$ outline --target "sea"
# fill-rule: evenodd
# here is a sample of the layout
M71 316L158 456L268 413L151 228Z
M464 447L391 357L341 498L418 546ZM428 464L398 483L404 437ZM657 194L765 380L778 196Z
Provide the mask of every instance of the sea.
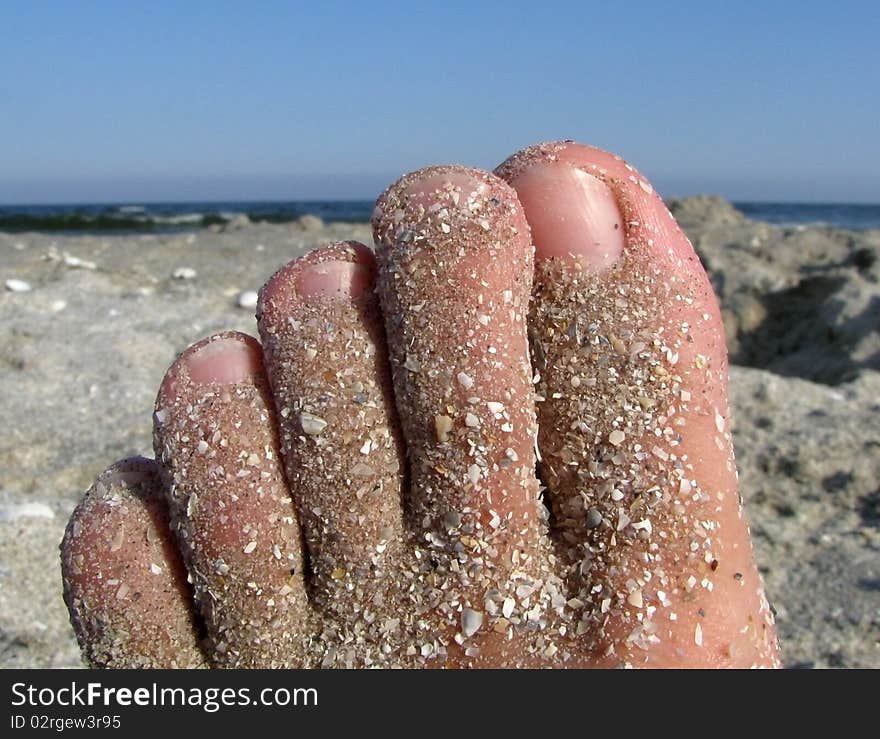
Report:
M293 221L305 214L312 214L328 222L369 222L373 207L373 201L351 201L240 201L218 202L166 202L111 204L0 205L0 231L11 232L34 231L68 233L136 233L190 231L215 224L222 225L243 214L253 221L280 223ZM769 202L734 202L734 206L750 218L790 228L821 226L860 230L880 228L880 204Z

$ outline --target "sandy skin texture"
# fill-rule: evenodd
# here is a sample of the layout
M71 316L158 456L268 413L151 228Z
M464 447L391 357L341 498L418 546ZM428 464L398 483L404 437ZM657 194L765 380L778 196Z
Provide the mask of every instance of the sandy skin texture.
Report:
M431 168L407 175L381 195L374 212L378 295L387 330L394 398L390 394L379 315L370 308L372 253L355 243L333 245L283 269L262 290L256 314L266 350L264 375L256 346L227 333L195 345L173 364L160 389L154 424L156 458L169 473L171 519L207 630L206 655L223 666L467 667L486 666L772 666L778 663L775 631L736 492L735 470L726 421L726 356L717 304L696 256L653 191L632 167L604 153L558 143L524 151L499 168L530 205L562 178L561 198L573 183L593 207L592 219L566 236L537 222L534 235L512 185L491 174L461 167ZM69 603L97 629L95 613L149 592L156 574L134 564L110 601L82 578L102 580L102 572L85 571L67 547L61 563ZM119 626L111 620L106 636L119 645L117 667L144 663L142 639L126 660ZM401 489L393 408L396 404L410 474ZM359 292L332 289L334 269L353 277L360 268ZM545 361L533 377L525 322L530 304L529 327ZM295 518L304 521L311 573L305 573ZM546 516L535 471L542 449L544 457ZM548 242L579 253L572 259L545 249ZM76 519L86 528L104 526L77 509ZM545 219L554 207L541 201L534 210ZM540 263L532 291L533 256ZM401 527L401 501L410 520ZM365 412L372 399L380 414Z
M4 586L0 606L5 626L4 664L23 666L77 665L80 661L60 595L56 548L65 522L82 489L113 459L151 451L144 419L152 412L155 389L175 354L201 335L231 327L255 333L253 319L235 304L240 292L261 285L278 265L315 244L344 237L370 242L366 226L334 226L308 233L296 227L255 226L233 231L188 236L60 239L34 235L3 236L4 274L31 283L32 291L3 295L4 357L2 380L15 423L6 429L2 450L6 458L3 510ZM856 380L834 387L746 370L733 370L734 427L745 495L770 596L776 607L788 664L876 666L877 614L877 468L876 374L871 368L871 337L856 335L858 320L848 322L851 353L828 364ZM758 357L763 322L730 299L780 315L772 300L782 291L796 291L806 279L797 261L803 257L751 244L796 244L795 235L735 217L726 225L699 201L690 207L702 210L703 231L691 223L691 233L710 265L723 263L731 249L711 251L724 237L740 251L739 270L751 267L756 275L746 301L741 290L725 294L737 277L710 268L710 275L727 303L726 324L734 324L734 339ZM859 319L859 301L876 286L873 263L860 258L847 267L847 250L876 250L876 236L860 237L851 244L833 232L806 232L813 244L824 239L824 254L814 259L841 287L822 297L808 284L799 295L799 309L789 311L793 331L809 331L795 322L802 316L836 318L822 306L837 295L853 296L837 314ZM179 281L169 275L178 265L194 268L197 277ZM767 363L789 369L796 360L776 355ZM95 264L95 269L69 264L64 253ZM232 275L226 267L233 260L242 272ZM814 341L811 351L821 353L823 343Z

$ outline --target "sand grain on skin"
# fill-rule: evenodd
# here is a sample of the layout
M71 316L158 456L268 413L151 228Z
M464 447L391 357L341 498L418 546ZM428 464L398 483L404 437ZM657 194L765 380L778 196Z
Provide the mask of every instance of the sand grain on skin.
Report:
M100 475L84 496L69 521L62 544L62 570L64 595L86 662L93 667L142 668L191 668L206 666L196 638L198 626L190 608L191 595L179 557L170 536L165 490L167 482L158 466L151 459L135 458L118 463Z

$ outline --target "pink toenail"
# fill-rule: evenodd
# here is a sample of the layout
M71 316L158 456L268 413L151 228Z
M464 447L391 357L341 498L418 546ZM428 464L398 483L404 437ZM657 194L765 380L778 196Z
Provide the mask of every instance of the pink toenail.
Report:
M243 381L261 372L261 359L252 347L242 341L230 338L222 338L209 342L194 351L185 358L188 375L193 382L205 384L210 383L232 384Z
M572 258L583 263L592 271L600 271L613 264L621 254L624 246L623 219L612 192L604 182L564 162L540 162L522 172L512 182L522 203L531 228L537 258Z
M410 183L406 190L407 195L414 201L429 206L434 204L438 193L449 192L455 192L467 198L471 194L484 191L489 186L464 171L453 171L440 174L432 175L424 179L420 179ZM460 200L456 198L453 202Z
M297 283L297 291L302 298L330 297L347 298L360 296L370 284L371 276L369 268L365 265L356 262L342 261L327 261L312 265L304 269L299 276Z

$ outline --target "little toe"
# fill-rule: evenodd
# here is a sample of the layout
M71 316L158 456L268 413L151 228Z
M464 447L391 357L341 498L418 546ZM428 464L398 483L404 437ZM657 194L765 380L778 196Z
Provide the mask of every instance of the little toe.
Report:
M131 458L117 463L100 475L84 496L69 521L61 547L64 598L69 610L72 624L86 660L91 667L118 668L191 668L204 666L205 660L198 643L198 629L185 570L170 532L165 494L166 481L160 465L143 458Z
M530 321L533 354L540 379L538 410L542 476L551 493L553 526L561 559L571 567L572 601L583 606L578 630L594 659L603 664L702 666L776 664L778 657L772 618L763 594L738 493L728 417L726 348L717 302L695 252L646 178L616 156L571 142L536 146L514 155L496 171L515 187L532 228L536 251L535 289Z
M399 564L403 538L401 495L402 453L389 378L381 318L373 288L375 269L372 253L360 243L347 242L321 247L278 271L260 292L258 322L280 427L282 451L290 490L300 515L311 564L311 596L319 609L341 613L362 612L371 599L383 598L385 576Z
M257 341L243 334L228 332L205 339L186 350L170 368L159 391L154 418L154 442L157 456L172 477L169 495L172 523L207 629L212 662L221 667L298 667L307 665L309 636L312 626L305 590L301 535L282 470L272 401Z

